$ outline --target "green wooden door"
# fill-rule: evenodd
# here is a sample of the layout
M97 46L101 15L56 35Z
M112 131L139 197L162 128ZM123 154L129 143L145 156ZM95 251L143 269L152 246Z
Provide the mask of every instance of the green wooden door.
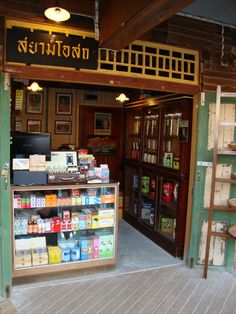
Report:
M10 191L9 172L8 170L7 179L7 183L4 177L0 174L0 219L0 300L9 296L11 291L12 279L11 268L12 270L12 258L11 235L11 216L10 195ZM9 164L10 156L10 87L9 78L6 74L0 73L0 130L1 134L0 139L0 169Z
M215 104L216 100L216 93L206 93L204 102L199 101L198 114L197 139L197 153L196 160L197 164L195 170L195 177L193 195L192 220L189 252L188 259L191 264L199 264L198 257L199 259L199 253L201 234L201 227L204 220L208 221L208 209L204 207L204 195L206 171L209 162L212 162L213 151L207 149L208 137L208 129L209 107L210 103ZM233 271L234 252L235 240L231 239L226 241L225 254L225 268L230 271ZM215 211L213 219L214 221L225 222L228 224L236 224L236 213L225 213L221 211ZM220 156L219 163L231 164L235 172L236 170L236 160L235 156ZM236 99L223 99L223 103L229 103L234 104L236 103ZM232 185L230 195L236 195L236 187Z

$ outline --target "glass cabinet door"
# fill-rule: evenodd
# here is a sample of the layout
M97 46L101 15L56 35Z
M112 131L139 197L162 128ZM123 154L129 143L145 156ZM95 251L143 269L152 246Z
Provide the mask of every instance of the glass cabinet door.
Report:
M128 112L127 115L127 134L126 153L126 158L135 159L139 159L140 150L141 130L141 112L136 111L134 112Z
M157 109L152 109L154 110L148 110L145 112L144 119L144 128L143 133L144 131L143 146L143 152L142 161L153 164L157 163L158 146L159 140L158 141L159 127L159 113Z
M131 167L127 166L125 169L125 194L124 205L124 209L132 215L137 217L138 206L138 202L139 176L138 169L136 168Z
M178 181L171 178L171 179L161 177L160 179L159 212L159 216L158 229L163 235L172 240L175 240L176 230L176 219L177 215L178 197L178 189L179 185Z
M169 112L165 111L164 114L164 135L162 148L163 154L162 165L165 167L172 168L178 170L180 169L181 161L181 150L180 152L182 142L187 141L187 133L185 137L185 139L182 135L183 128L181 126L182 122L183 124L182 117L182 113L180 112ZM189 128L185 128L186 133L188 129Z
M144 223L153 228L155 223L156 215L155 213L156 205L157 178L155 174L150 173L150 171L147 171L143 170L141 178L141 198L140 205L139 220L140 220Z

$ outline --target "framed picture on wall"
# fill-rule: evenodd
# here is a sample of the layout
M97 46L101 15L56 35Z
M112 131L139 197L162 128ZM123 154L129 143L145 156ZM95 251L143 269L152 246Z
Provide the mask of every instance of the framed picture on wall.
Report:
M43 93L37 92L28 92L27 95L26 109L26 113L35 114L42 114L43 112Z
M109 113L95 113L94 126L94 134L97 135L110 135L111 133L111 114Z
M42 121L40 120L27 120L27 132L41 132L42 130Z
M71 115L72 113L72 94L68 93L57 93L56 96L56 114L61 115Z
M66 134L70 135L72 132L72 122L70 121L57 121L59 120L55 121L55 128L54 133L57 134Z

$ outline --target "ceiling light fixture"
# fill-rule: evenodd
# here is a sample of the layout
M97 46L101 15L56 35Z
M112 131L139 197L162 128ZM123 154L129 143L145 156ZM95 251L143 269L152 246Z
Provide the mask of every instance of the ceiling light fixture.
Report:
M43 88L39 86L40 85L36 82L32 82L30 86L27 87L27 89L33 92L41 91Z
M122 93L115 99L121 102L124 102L129 100L129 98L123 93Z
M70 13L66 10L62 8L58 7L51 7L47 9L46 9L44 13L47 18L54 21L59 22L65 21L69 19L70 17Z

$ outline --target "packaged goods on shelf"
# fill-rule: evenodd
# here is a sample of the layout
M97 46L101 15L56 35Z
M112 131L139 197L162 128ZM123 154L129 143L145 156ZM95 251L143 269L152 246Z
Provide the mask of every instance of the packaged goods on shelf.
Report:
M42 172L46 171L46 156L44 155L40 155L34 154L36 155L30 155L29 158L29 171L42 171Z
M174 230L174 219L172 218L166 217L162 217L161 220L161 231L166 233L173 234Z
M80 237L79 242L80 250L80 254L81 260L88 260L88 239L84 237Z
M61 249L57 246L52 246L48 247L48 260L49 264L54 264L61 263Z
M163 166L170 168L174 167L173 166L173 153L165 152L163 156Z
M150 189L150 177L148 176L142 176L142 182L141 180L142 184L142 190L141 188L142 193L149 193Z
M31 251L29 250L16 250L15 253L15 268L17 269L27 267L31 267L32 265Z
M45 248L41 248L37 249L33 249L31 250L32 258L32 265L35 266L40 265L44 265L48 264L48 256L47 249Z

